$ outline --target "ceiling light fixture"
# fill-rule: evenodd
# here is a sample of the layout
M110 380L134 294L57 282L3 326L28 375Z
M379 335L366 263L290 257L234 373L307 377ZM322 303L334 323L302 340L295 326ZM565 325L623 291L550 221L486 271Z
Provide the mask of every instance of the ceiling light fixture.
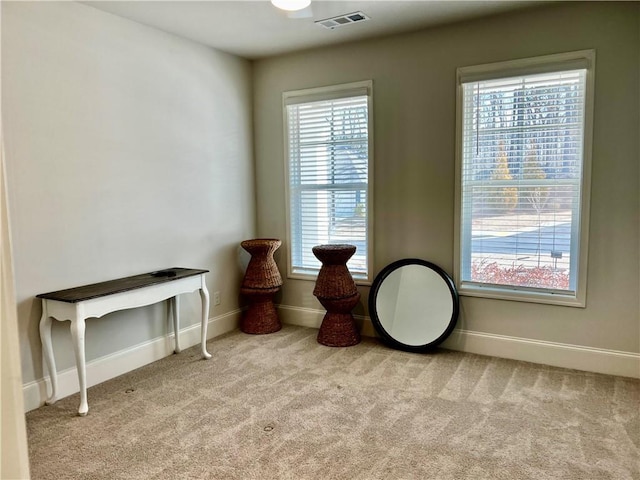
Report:
M296 11L301 10L309 6L312 0L271 0L271 3L276 7L283 10L290 11Z

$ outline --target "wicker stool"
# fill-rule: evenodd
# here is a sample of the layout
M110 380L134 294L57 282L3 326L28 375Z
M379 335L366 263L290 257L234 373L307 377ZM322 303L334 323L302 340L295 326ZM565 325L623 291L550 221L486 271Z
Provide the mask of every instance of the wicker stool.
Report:
M360 295L346 264L356 250L356 246L343 244L317 245L312 250L314 254L322 263L313 293L327 311L324 317L316 340L323 345L338 347L354 346L360 342L360 336L351 312L360 299Z
M282 284L282 280L276 263L273 257L274 252L280 247L281 241L277 239L254 239L241 242L241 247L252 255L246 271L240 291L242 295L246 296L250 305L241 318L240 327L243 332L253 334L266 334L278 331L282 327L272 300Z

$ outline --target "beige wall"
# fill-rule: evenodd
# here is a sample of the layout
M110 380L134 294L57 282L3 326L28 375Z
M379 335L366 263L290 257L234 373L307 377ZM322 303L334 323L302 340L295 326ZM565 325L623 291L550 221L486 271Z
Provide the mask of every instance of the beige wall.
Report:
M417 256L434 262L453 273L454 192L455 72L457 67L591 48L596 49L596 80L587 305L585 309L463 297L462 310L459 327L473 331L630 352L640 352L639 273L639 183L640 7L638 3L572 2L423 31L261 60L254 64L254 118L256 162L258 235L285 239L284 161L281 95L284 91L370 79L374 81L374 113L375 272L394 260ZM312 295L313 282L287 279L282 289L281 304L299 307L322 308ZM356 313L366 314L367 288L362 286L363 297ZM286 271L285 253L279 252L280 270Z
M251 126L251 66L250 62L74 2L2 2L2 103L12 227L23 378L26 383L43 377L38 327L41 306L35 294L175 266L210 269L207 280L210 292L220 291L222 303L209 311L211 318L238 308L238 287L242 273L238 258L238 242L255 234L255 208ZM86 352L88 361L165 335L164 304L117 313L87 323ZM59 371L74 366L68 324L54 322L54 343ZM182 327L199 322L200 296L193 293L182 298Z
M305 52L254 62L253 71L249 62L76 3L66 2L2 2L2 106L13 234L21 362L25 383L42 378L42 361L37 326L41 310L36 293L172 266L207 267L209 291L221 291L222 306L210 308L211 317L237 309L241 273L237 243L256 234L261 236L286 238L281 97L283 91L368 79L374 79L375 171L375 271L398 258L415 256L431 260L451 272L453 261L455 67L589 48L597 51L595 122L588 293L585 309L463 298L460 327L475 331L639 353L639 202L640 6L636 3L568 3L418 32ZM89 320L87 330L88 361L165 335L162 305L109 315L109 320ZM313 282L286 280L279 299L284 305L321 308L312 294ZM68 327L55 323L54 335L59 370L74 366ZM197 322L198 299L196 295L182 299L184 325ZM367 287L362 287L363 298L355 313L366 314ZM256 166L252 161L252 107ZM284 273L284 248L276 256Z

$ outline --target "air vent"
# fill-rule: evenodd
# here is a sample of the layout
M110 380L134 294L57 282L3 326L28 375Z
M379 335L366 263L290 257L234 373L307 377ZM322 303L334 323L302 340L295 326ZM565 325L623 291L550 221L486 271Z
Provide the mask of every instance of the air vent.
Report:
M368 16L361 12L356 12L347 14L329 18L321 20L315 21L316 24L328 29L332 29L343 26L365 21L370 19Z

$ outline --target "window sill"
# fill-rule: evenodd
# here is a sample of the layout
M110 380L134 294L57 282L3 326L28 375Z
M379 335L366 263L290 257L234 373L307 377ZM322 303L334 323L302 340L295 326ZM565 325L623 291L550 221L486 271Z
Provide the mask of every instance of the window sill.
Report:
M297 273L289 273L287 276L288 279L302 280L307 281L311 281L315 282L317 278L317 273ZM357 286L365 286L370 287L373 282L369 279L364 277L360 277L352 274L352 276Z
M523 291L523 290L486 286L474 286L464 285L458 287L458 293L462 296L476 297L503 300L554 305L581 308L585 308L586 304L583 298L571 293L564 294L560 293Z

